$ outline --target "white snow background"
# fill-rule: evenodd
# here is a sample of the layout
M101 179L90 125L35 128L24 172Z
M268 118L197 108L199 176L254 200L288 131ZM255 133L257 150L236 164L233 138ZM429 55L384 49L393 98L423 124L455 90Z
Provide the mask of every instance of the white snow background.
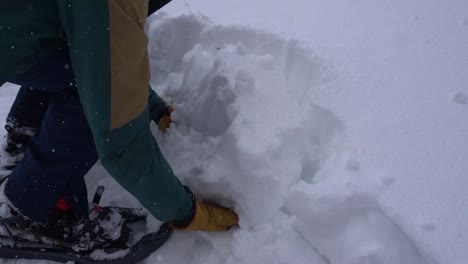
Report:
M466 197L468 182L468 2L463 0L414 0L410 1L360 0L223 1L206 0L189 2L174 0L161 13L150 17L147 30L150 38L150 53L154 88L175 106L175 123L164 136L154 128L156 137L177 175L203 199L220 200L236 209L241 217L240 229L215 234L179 232L161 249L148 258L144 263L281 263L342 264L415 264L423 263L460 264L468 263L468 205ZM97 165L87 177L91 193L97 184L106 184L104 204L138 206L137 202L118 185ZM2 123L17 89L9 86L0 88L0 117ZM16 260L4 263L44 263L48 262Z

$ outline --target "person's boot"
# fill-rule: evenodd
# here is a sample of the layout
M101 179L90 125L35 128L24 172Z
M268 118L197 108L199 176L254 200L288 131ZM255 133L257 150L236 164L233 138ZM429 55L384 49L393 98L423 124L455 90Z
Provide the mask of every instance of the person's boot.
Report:
M7 232L8 236L5 234L1 234L5 237L9 237L13 240L25 240L31 242L39 242L45 240L54 241L54 244L60 245L62 247L70 247L75 243L73 232L74 227L77 221L74 213L70 210L54 209L50 214L47 223L37 223L24 216L18 211L11 206L9 202L0 202L0 223Z
M50 214L47 223L37 223L28 219L10 206L7 202L0 204L0 223L12 240L27 240L34 243L43 243L43 241L48 241L58 247L67 248L75 252L87 252L96 249L126 249L131 235L131 230L126 225L122 217L117 210L109 207L95 207L90 213L89 218L83 219L78 219L71 209L63 209L55 208Z

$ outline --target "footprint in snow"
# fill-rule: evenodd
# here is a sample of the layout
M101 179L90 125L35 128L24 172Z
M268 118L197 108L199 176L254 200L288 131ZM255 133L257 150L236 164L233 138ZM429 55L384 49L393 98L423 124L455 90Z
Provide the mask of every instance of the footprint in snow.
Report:
M451 99L456 103L466 105L468 104L468 95L466 93L462 92L458 91L460 92L456 92L451 95Z

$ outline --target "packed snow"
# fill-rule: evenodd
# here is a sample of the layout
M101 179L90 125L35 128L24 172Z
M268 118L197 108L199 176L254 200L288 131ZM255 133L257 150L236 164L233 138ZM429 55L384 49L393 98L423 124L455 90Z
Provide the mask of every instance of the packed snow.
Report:
M153 127L154 134L176 174L202 199L217 201L234 208L240 215L240 228L223 233L176 232L166 245L147 259L144 263L228 263L397 264L467 263L468 256L464 249L468 208L466 203L468 144L466 137L468 133L468 49L467 4L463 1L416 1L412 5L405 2L361 0L357 2L296 0L285 3L260 0L242 9L235 3L210 0L202 3L173 2L162 12L151 17L147 27L153 88L174 106L174 123L165 135ZM106 185L102 204L133 206L140 205L97 165L86 177L91 195L97 185ZM2 123L15 94L17 87L8 86L0 88L0 118ZM51 262L14 260L5 263L47 263ZM148 226L158 225L153 219Z

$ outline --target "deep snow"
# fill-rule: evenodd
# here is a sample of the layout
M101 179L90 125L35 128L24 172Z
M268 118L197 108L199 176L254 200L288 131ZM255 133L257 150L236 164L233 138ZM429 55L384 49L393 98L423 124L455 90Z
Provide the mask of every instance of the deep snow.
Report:
M241 10L242 5L208 0L203 2L173 2L165 9L170 15L161 14L151 17L148 29L154 88L175 105L175 124L165 136L155 130L155 135L177 175L202 198L222 200L226 205L233 205L241 216L241 228L224 234L177 233L166 246L149 258L145 263L374 263L465 263L468 259L465 251L467 206L465 197L468 152L467 87L468 52L467 46L468 16L465 1L419 1L395 3L391 1L291 1L287 4L261 0ZM100 182L108 187L103 202L133 206L138 204L97 166L88 175L90 191ZM16 88L0 89L0 117L5 116ZM178 15L197 9L215 19L215 24L200 15ZM249 26L233 26L229 24L244 24Z
M467 175L468 167L468 128L466 100L468 93L468 2L463 0L415 0L411 1L373 0L344 1L340 0L323 1L311 0L275 1L259 0L253 3L207 0L186 2L176 1L167 8L173 15L197 10L224 25L243 24L266 29L282 36L298 39L327 62L334 71L333 82L327 84L324 89L311 89L312 100L332 112L345 123L345 132L362 168L370 170L372 179L381 179L390 186L378 196L380 204L405 231L440 262L462 264L468 262L468 231L466 223L468 211L465 195L468 185Z

